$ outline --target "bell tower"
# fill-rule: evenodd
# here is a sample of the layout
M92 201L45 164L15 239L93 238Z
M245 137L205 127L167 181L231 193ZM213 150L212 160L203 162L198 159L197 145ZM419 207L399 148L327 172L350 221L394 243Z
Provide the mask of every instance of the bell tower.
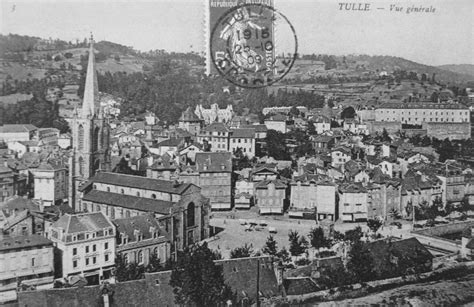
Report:
M72 133L73 145L69 168L70 180L69 198L70 202L70 206L74 209L78 208L78 189L81 184L86 181L96 173L101 170L107 171L110 170L109 131L109 126L105 118L103 110L100 105L97 74L95 66L94 45L94 41L91 34L84 91L82 107L81 110L75 110L72 121Z

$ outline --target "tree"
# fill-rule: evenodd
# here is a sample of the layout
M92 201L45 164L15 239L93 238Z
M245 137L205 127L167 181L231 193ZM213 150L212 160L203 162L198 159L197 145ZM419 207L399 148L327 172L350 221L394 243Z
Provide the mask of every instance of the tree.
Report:
M162 268L160 260L156 252L152 252L150 256L148 265L146 266L145 271L148 273L157 272L161 270Z
M346 107L341 113L341 119L345 119L348 118L350 119L355 118L356 114L355 109L352 107Z
M247 242L244 246L235 248L236 249L231 250L230 254L230 258L233 259L238 258L242 258L251 257L253 253L253 249L251 245L248 245Z
M374 260L367 246L367 244L360 241L352 244L351 249L348 255L349 259L347 264L347 268L353 277L357 282L365 282L373 279L375 271L374 270Z
M375 234L382 225L382 221L381 221L378 219L368 219L367 221L367 225L370 230Z
M302 238L297 231L290 230L289 235L288 233L290 246L289 250L292 256L298 256L304 252L304 248L301 244L305 242L300 241L303 239Z
M290 109L289 114L292 115L294 117L298 117L300 115L300 111L295 107L297 106L294 106Z
M184 305L205 306L215 306L219 304L223 304L229 300L236 300L229 286L225 284L222 267L215 263L215 255L208 247L206 242L205 244L192 246L179 253L178 259L172 271L170 284L173 288L176 304Z
M350 243L354 243L359 242L363 235L362 230L360 226L357 226L356 228L349 230L345 232L345 240L352 242Z
M120 62L120 56L119 55L115 55L114 58L114 59L116 62Z
M269 235L267 238L264 248L262 250L263 253L266 254L273 256L276 256L278 252L277 247L277 243L272 235Z
M284 246L277 254L277 257L281 259L283 263L284 262L287 262L291 260L290 255L288 251Z
M117 254L116 258L115 259L115 278L120 282L128 280L128 265L126 261L125 262L125 257L121 254Z
M317 249L330 246L330 242L331 241L326 238L325 238L323 229L320 227L315 227L317 228L312 228L309 234L311 246Z

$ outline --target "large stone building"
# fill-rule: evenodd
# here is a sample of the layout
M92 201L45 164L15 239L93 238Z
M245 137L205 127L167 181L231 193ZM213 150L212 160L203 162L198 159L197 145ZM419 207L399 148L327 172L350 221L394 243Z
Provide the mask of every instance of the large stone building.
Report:
M54 271L53 242L42 236L38 235L3 237L0 241L0 298L3 291L16 290L19 282L31 286L36 286L38 289L52 287L52 283L54 278Z
M208 110L201 105L197 105L195 110L195 114L202 120L204 120L206 124L210 124L216 122L227 123L231 120L234 115L232 105L228 105L225 109L220 109L217 103L213 103Z
M420 102L414 103L388 103L382 104L379 108L375 110L375 122L399 122L402 124L419 125L424 129L429 137L436 137L440 139L448 138L453 139L465 139L470 138L471 133L470 126L470 111L468 107L458 103L442 103Z
M287 200L287 187L286 183L279 179L273 180L265 180L261 181L255 185L255 202L259 209L259 214L284 214L285 204Z
M3 202L8 198L14 195L14 176L13 171L9 168L4 166L0 166L0 202Z
M196 170L199 175L199 185L204 196L210 199L211 209L231 209L231 197L232 175L232 155L228 152L203 152L196 154Z
M204 148L214 152L221 151L229 151L229 140L231 132L224 124L220 123L214 123L202 129L201 129L200 133L197 139L198 142L204 145Z
M209 219L209 201L201 193L201 188L193 184L121 174L105 172L100 172L90 179L89 183L81 188L82 196L78 207L79 211L96 212L100 211L110 219L125 218L152 213L158 220L161 227L170 234L173 249L182 249L187 246L208 237Z
M98 284L102 278L107 279L111 276L115 258L115 226L100 212L88 212L90 213L70 214L65 214L50 227L50 238L55 244L57 249L55 265L56 271L56 276L65 278L74 275L81 275L85 277L90 284Z
M170 258L170 241L168 233L160 227L158 222L154 217L152 213L147 215L141 215L128 218L114 220L113 222L116 227L117 237L116 243L117 249L117 254L123 256L126 263L133 262L144 266L148 265L153 254L159 259L162 264L166 263Z
M336 185L330 182L318 180L314 180L311 178L304 178L307 176L302 176L300 177L296 177L293 182L291 182L290 210L292 216L302 216L306 212L316 213L317 220L329 219L333 221L337 220L336 203Z
M255 129L247 128L241 128L237 129L232 129L231 132L229 144L229 151L235 153L239 148L241 151L241 153L251 159L255 156L255 152L256 148L255 143Z
M366 189L361 184L357 183L350 183L343 185L339 186L339 202L338 209L339 215L343 222L347 222L364 221L367 219L368 198L368 194Z
M109 126L106 120L104 112L100 105L93 43L93 39L91 38L89 51L89 55L82 108L80 114L76 110L71 123L73 143L73 152L70 161L69 173L70 177L69 190L69 203L73 209L77 209L78 202L77 191L80 185L84 183L99 170L110 170L109 132L110 134Z

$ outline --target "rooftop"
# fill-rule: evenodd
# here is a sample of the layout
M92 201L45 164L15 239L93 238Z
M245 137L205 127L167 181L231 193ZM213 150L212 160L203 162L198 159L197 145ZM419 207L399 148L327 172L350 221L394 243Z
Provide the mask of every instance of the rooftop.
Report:
M110 205L129 209L133 209L146 212L151 212L166 215L170 213L170 210L173 206L173 202L156 199L153 199L128 195L109 192L97 190L92 190L84 195L83 200L97 203Z
M35 126L30 124L6 124L2 126L0 126L0 133L14 133L29 132L39 129Z
M388 102L381 105L378 109L451 109L470 110L467 106L457 103L439 103L427 102L405 103Z
M91 182L101 183L113 185L118 186L130 187L149 190L158 191L167 193L176 194L182 195L192 184L186 183L178 183L174 181L156 179L124 174L115 173L107 172L98 172L92 179L91 177Z
M59 218L52 226L52 227L64 229L65 233L69 233L90 232L100 230L106 228L113 227L112 223L108 220L102 212L89 212L91 213L70 214L66 214Z
M4 251L18 249L23 248L40 247L49 245L53 246L53 242L45 237L40 235L30 235L26 236L12 236L14 237L4 236L0 243L0 251Z
M196 170L199 172L232 172L232 154L229 152L198 152L195 157L196 165Z

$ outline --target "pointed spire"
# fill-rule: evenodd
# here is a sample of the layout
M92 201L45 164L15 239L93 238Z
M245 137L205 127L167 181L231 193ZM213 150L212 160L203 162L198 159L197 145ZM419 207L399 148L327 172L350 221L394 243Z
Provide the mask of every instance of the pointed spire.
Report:
M85 118L92 117L98 113L99 108L98 85L96 70L95 65L94 46L93 48L94 42L93 37L91 32L89 54L87 70L84 92L84 95L82 109L82 117Z

